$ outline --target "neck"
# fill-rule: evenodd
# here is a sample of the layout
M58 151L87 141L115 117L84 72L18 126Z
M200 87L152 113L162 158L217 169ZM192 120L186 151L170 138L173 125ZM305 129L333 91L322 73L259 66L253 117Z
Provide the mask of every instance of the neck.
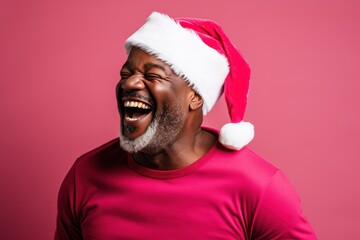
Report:
M141 152L134 154L135 161L144 166L150 168L160 170L172 170L181 168L186 166L194 162L206 154L216 141L216 136L198 127L197 131L190 133L183 133L181 137L177 139L171 145L159 152L155 154L149 154Z

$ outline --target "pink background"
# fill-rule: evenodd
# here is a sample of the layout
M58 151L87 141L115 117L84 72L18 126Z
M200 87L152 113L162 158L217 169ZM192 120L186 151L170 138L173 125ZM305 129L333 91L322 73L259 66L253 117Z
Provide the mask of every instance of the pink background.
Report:
M125 58L123 41L142 24L151 11L156 10L168 13L171 17L190 16L216 20L242 52L252 67L253 74L246 118L256 126L256 138L250 146L269 161L283 170L295 186L302 198L303 208L320 239L360 239L360 194L358 184L360 180L360 163L359 64L360 60L359 1L291 1L287 0L261 1L220 1L223 5L209 1L148 1L144 0L125 3L118 1L40 1L1 0L0 5L1 46L0 61L0 102L1 108L0 161L0 239L30 239L43 240L52 238L55 226L57 191L64 176L76 158L83 153L117 136L119 130L114 88L119 78L119 70ZM221 101L206 119L206 125L217 127L229 119Z

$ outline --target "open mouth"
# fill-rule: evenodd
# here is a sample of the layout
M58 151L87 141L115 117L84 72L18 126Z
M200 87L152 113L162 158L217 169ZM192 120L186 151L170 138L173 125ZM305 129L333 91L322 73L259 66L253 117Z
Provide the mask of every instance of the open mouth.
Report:
M123 103L124 114L125 120L132 122L135 121L139 120L143 118L149 114L152 110L152 107L148 104L144 102L140 101L132 100L125 100Z

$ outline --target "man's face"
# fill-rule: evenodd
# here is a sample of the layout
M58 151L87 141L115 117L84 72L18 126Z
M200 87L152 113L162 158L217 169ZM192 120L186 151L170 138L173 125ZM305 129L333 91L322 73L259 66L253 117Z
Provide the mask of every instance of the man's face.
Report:
M130 53L126 62L121 70L121 79L116 88L118 106L121 118L121 139L120 143L123 148L130 152L135 152L140 151L148 153L157 153L169 145L174 141L181 131L189 109L189 93L193 92L185 81L174 73L169 65L157 59L138 48L133 48Z

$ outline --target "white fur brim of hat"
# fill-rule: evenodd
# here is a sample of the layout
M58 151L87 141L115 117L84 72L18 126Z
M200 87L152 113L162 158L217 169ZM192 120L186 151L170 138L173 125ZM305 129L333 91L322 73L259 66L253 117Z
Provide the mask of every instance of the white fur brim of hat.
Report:
M203 114L206 115L212 108L222 94L222 89L225 79L229 72L229 65L226 57L204 43L200 37L195 32L190 29L183 28L180 24L168 16L160 13L154 12L148 18L145 24L137 31L126 40L125 45L128 54L133 46L138 47L170 65L176 74L185 78L193 88L196 91L201 95L204 101L203 108Z

